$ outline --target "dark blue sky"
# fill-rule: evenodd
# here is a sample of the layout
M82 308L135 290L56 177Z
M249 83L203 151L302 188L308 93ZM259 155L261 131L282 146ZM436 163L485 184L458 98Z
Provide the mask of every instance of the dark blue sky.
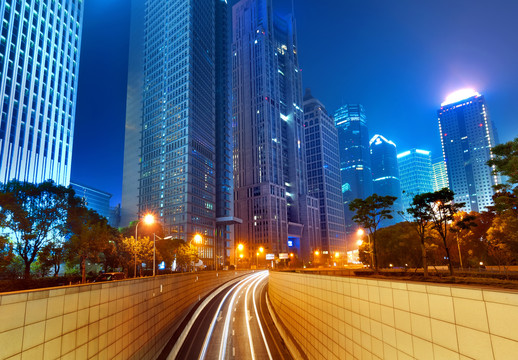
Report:
M436 0L429 2L410 0L294 0L298 31L299 62L303 70L304 87L311 87L313 95L321 100L331 113L343 103L360 102L366 107L370 135L381 134L395 142L400 152L416 147L432 150L436 157L440 152L436 111L448 93L464 87L471 87L485 95L491 117L495 123L502 142L518 137L518 42L515 37L518 32L518 0ZM88 0L85 8L72 172L72 179L114 194L112 203L120 203L122 180L129 18L129 0ZM290 12L291 0L274 0L274 7L281 12Z

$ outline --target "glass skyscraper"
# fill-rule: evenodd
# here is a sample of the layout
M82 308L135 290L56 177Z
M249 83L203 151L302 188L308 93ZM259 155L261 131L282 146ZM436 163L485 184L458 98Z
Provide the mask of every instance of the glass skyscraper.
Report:
M321 244L310 244L311 251L318 250L327 251L332 257L337 251L341 257L346 255L346 243L342 196L341 192L340 161L338 151L338 136L334 122L321 102L313 97L308 88L304 97L304 124L308 181L308 194L319 200L320 216Z
M393 218L394 219L382 221L381 226L387 226L392 225L398 222L401 218L398 212L402 211L400 176L399 173L396 144L381 135L376 135L369 141L371 156L373 187L373 193L382 196L392 196L397 197L391 209Z
M263 246L272 254L292 252L304 257L309 256L308 246L319 234L318 200L307 195L301 80L301 75L298 64L297 46L294 20L291 16L283 17L274 14L270 0L240 0L233 8L233 38L232 53L233 87L234 164L236 216L243 219L243 224L236 226L236 239L247 243L247 249L253 258L258 247Z
M95 211L100 215L104 217L110 221L111 219L112 211L110 207L110 201L112 194L87 186L74 182L70 182L70 187L74 190L77 197L81 198L84 202L87 208Z
M0 95L1 107L0 130L0 182L4 183L12 179L36 183L50 179L60 185L69 186L70 175L80 54L83 8L83 0L28 0L24 1L2 0L0 4L0 17L2 24L0 39Z
M438 191L444 188L449 188L448 175L447 175L445 163L442 157L434 160L432 165L433 171L433 191Z
M409 208L412 203L414 196L422 193L433 192L433 175L430 151L416 149L412 149L397 155L402 196L401 194L402 209L405 211Z
M202 1L174 0L143 1L135 0L132 5L132 22L130 54L129 74L122 213L122 224L136 219L148 212L154 213L165 228L166 234L191 242L197 233L203 238L202 243L197 245L201 259L207 264L213 265L216 256L223 261L230 255L230 226L233 222L232 173L229 103L230 78L228 68L230 57L228 3L223 0Z
M442 103L438 113L439 128L444 159L450 188L455 194L455 202L466 202L464 210L468 212L472 211L481 212L493 205L492 197L494 193L492 186L501 183L500 177L491 173L493 169L485 164L492 158L492 147L498 143L496 131L490 118L484 96L470 89L458 91L452 94Z
M346 104L338 109L334 114L335 124L338 130L341 179L346 231L348 235L353 234L358 226L352 220L354 213L349 210L349 205L351 201L357 198L364 199L372 194L372 181L371 162L369 148L369 137L365 110L361 104Z

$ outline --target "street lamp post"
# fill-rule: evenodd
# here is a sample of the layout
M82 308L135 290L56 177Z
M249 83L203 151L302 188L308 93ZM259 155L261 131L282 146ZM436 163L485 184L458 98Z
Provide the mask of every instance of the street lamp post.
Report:
M154 233L153 246L153 277L157 276L156 275L155 268L156 270L156 237L157 237L161 240L168 240L172 239L172 236L167 236L163 238L162 238Z
M136 277L136 248L138 240L138 226L142 220L145 224L149 225L153 224L155 220L153 215L151 214L146 214L143 219L138 221L136 225L135 232L135 240L134 259L134 277Z

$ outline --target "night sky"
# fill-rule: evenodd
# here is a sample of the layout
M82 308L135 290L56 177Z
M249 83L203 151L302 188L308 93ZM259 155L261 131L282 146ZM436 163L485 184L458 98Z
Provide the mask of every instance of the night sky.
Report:
M370 136L381 134L396 143L399 152L415 147L433 151L433 157L441 155L436 111L449 93L461 88L470 87L485 95L491 117L497 128L502 143L518 137L518 41L515 36L518 32L518 0L436 0L429 2L410 0L294 0L298 39L299 61L302 69L304 87L310 87L314 96L320 99L331 113L344 103L362 103L366 109ZM88 0L85 7L72 171L72 180L112 193L112 205L119 203L121 197L130 1L126 0ZM275 9L282 13L291 12L291 0L273 0Z

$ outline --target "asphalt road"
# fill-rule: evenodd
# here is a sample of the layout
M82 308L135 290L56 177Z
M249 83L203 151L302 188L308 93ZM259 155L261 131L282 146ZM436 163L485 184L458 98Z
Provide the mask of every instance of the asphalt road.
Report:
M292 359L283 343L269 314L266 302L268 271L258 271L220 289L218 294L213 293L199 308L190 321L184 328L184 332L177 340L175 346L166 359L254 359L285 360Z

